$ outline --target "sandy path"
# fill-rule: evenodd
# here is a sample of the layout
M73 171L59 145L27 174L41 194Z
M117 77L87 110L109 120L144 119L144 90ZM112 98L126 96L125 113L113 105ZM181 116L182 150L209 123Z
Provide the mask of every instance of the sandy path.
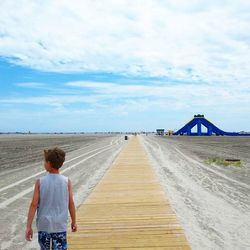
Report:
M26 167L14 168L15 172L5 168L1 173L2 177L0 183L0 192L1 196L0 201L0 209L1 213L0 226L0 236L1 240L0 247L1 250L9 249L13 250L22 249L38 249L36 228L35 227L35 223L33 224L34 238L32 242L26 242L24 239L24 234L27 212L31 199L35 180L44 174L42 162L36 162ZM61 170L66 176L69 176L72 182L75 202L77 207L84 200L98 182L122 148L125 142L121 136L111 136L109 137L101 137L96 140L90 140L87 144L83 143L79 149L74 150L67 154L66 162Z
M207 165L197 154L191 152L188 148L192 147L192 141L186 144L153 136L143 136L141 139L159 178L185 231L191 246L193 250L208 249L215 249L239 250L250 249L250 239L249 235L250 229L250 184L247 178L239 178L239 172L234 176L232 169L226 171L220 167L212 166ZM201 146L204 151L209 148L204 144ZM221 148L222 152L226 148Z

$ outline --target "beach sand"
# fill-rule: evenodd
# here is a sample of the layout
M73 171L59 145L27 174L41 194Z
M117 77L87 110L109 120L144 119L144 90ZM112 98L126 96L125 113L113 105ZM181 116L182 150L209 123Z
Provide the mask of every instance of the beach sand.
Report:
M36 225L35 227L35 219L33 225L34 236L32 242L27 242L24 237L28 210L31 201L35 180L45 174L42 159L43 148L56 145L66 150L66 159L65 163L61 169L64 175L69 176L72 182L74 199L77 208L85 199L102 177L122 148L125 143L123 136L61 136L24 136L12 136L7 138L6 136L0 138L0 149L2 146L2 157L9 159L9 166L5 158L0 168L0 192L1 196L0 201L0 209L1 213L0 224L0 250L25 250L38 249ZM8 154L3 155L8 149L12 157ZM24 157L26 153L29 157ZM29 155L26 151L29 150Z
M187 237L192 249L197 250L204 249L223 250L245 250L250 249L250 239L249 235L250 229L250 159L249 155L250 149L250 138L236 137L170 137L142 136L141 140L148 154L157 175L185 231ZM211 157L240 158L243 163L243 167L209 165L205 160Z
M139 135L140 140L146 151L158 178L183 228L192 249L197 250L209 249L245 250L250 249L249 233L250 229L250 138L214 137L160 137L152 135ZM1 158L0 173L0 208L1 212L0 227L0 235L1 241L0 250L15 250L20 249L25 250L38 249L36 226L34 222L34 237L32 242L26 242L24 238L25 226L29 204L31 200L33 187L36 179L43 175L42 148L57 145L65 149L68 154L62 172L71 179L73 186L74 199L77 207L83 202L102 177L126 143L123 136L27 136L0 137ZM243 166L241 167L211 165L206 162L210 157L238 158L242 160Z

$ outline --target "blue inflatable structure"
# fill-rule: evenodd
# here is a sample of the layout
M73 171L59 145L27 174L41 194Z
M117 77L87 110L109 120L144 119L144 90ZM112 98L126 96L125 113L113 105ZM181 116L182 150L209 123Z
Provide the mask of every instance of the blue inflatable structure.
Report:
M209 136L213 135L222 136L250 136L250 134L233 132L226 132L222 130L217 127L211 122L202 115L198 114L199 115L194 115L194 117L186 124L180 129L172 134L175 135L179 135L198 136ZM205 127L207 131L206 132L202 132L202 126L204 126ZM193 132L192 129L196 127L194 126L197 126L197 132Z

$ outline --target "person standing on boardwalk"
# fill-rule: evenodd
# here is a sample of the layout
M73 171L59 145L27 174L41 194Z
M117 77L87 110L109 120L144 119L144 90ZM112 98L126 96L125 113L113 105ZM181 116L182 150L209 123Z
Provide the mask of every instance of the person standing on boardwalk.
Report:
M48 174L42 177L36 181L34 191L33 198L31 202L28 214L25 236L26 240L31 241L33 236L32 223L36 210L37 214L36 224L38 232L38 240L41 250L49 250L52 242L52 250L67 250L67 231L68 209L71 217L71 226L72 232L76 232L77 230L75 210L71 182L69 178L59 173L59 169L63 165L65 158L65 152L58 148L52 148L54 149L44 150L44 166Z

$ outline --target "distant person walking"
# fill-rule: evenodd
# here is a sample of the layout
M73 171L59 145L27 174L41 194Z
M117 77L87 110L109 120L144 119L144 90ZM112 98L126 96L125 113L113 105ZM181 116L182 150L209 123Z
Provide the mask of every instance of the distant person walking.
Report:
M36 181L34 191L33 198L29 209L25 236L26 240L31 241L33 236L32 223L36 211L37 209L37 215L36 224L38 232L38 240L41 250L50 250L52 245L52 250L67 250L67 231L68 209L71 217L71 226L72 232L76 232L77 230L75 210L71 182L69 178L59 173L59 168L63 165L65 158L65 152L58 148L53 148L55 149L44 150L44 166L48 173L47 175L42 177Z

